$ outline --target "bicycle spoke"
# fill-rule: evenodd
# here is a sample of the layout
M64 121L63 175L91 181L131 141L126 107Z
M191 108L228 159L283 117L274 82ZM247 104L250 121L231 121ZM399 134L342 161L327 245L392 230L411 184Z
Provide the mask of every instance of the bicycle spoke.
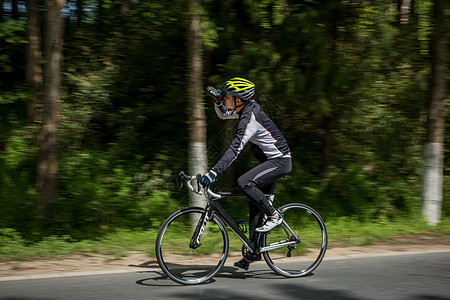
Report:
M311 273L320 263L326 251L327 239L327 234L323 221L315 211L303 204L289 204L279 209L283 212L286 225L281 225L273 229L270 233L265 236L265 247L262 249L268 249L264 254L267 264L276 272L287 277L297 277L304 276Z

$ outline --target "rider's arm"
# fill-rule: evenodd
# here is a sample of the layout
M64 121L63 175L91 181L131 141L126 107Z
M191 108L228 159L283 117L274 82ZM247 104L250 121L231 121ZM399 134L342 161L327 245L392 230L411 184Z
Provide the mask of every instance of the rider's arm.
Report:
M228 149L217 163L212 169L215 173L220 174L224 172L239 155L248 141L253 137L257 130L258 125L254 117L253 113L242 116L238 123L235 136L231 144Z

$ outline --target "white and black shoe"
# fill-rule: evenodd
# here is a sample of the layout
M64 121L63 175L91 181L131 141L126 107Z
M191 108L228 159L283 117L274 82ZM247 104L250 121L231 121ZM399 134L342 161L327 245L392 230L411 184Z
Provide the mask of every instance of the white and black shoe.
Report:
M271 230L275 227L281 224L283 220L281 214L276 211L275 211L274 215L268 218L265 224L262 226L258 228L256 228L256 232L262 233L267 232Z

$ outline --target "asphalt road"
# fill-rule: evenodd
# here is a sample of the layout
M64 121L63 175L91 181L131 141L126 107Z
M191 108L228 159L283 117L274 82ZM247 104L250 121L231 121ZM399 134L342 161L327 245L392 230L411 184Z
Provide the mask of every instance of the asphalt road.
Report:
M159 269L153 268L144 271L102 275L70 276L56 278L27 279L7 281L0 281L0 300L105 299L247 299L318 299L322 300L333 299L342 299L346 300L361 299L450 300L450 252L436 252L424 254L407 254L392 256L337 259L325 259L312 276L302 278L288 279L274 274L263 262L254 263L248 272L237 270L230 261L210 283L196 286L181 286L166 278Z

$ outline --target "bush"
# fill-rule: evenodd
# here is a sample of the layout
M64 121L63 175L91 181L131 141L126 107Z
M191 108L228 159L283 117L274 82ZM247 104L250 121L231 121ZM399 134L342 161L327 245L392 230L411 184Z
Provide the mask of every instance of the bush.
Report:
M317 180L310 174L305 173L301 168L297 168L288 178L280 180L275 191L278 198L282 199L282 203L295 202L300 202L310 205L317 210L324 218L345 216L355 218L361 221L366 221L380 219L387 219L391 220L408 216L418 216L421 200L419 194L420 189L416 187L421 184L416 179L388 177L380 179L371 177L369 173L356 166L349 166L346 170L335 169L322 181Z

